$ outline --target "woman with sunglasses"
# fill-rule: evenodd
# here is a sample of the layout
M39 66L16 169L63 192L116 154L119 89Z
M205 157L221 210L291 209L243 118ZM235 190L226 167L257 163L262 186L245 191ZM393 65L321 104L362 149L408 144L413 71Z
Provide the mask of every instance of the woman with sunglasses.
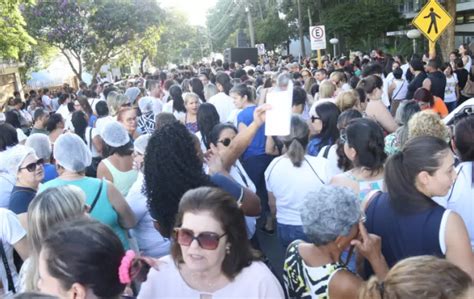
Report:
M237 129L233 125L229 124L217 124L210 133L209 138L209 143L215 147L219 155L224 155L228 149L233 140L237 134ZM256 189L255 185L248 175L241 163L237 158L234 163L229 169L229 175L239 184L243 187L247 188L255 193ZM248 237L250 239L254 236L256 229L256 217L252 217L246 216L245 218L247 227Z
M361 212L360 203L354 193L347 187L323 186L316 192L307 193L300 210L302 225L308 241L297 240L290 244L286 252L283 277L288 298L325 298L338 299L357 298L358 291L364 281L347 269L347 262L341 261L343 250L350 248L349 252L356 248L358 253L367 258L379 279L383 280L389 269L381 252L381 239L375 235L368 234L363 223L365 218Z
M12 191L10 199L9 208L12 211L17 214L27 213L28 206L36 194L39 185L44 178L43 160L38 158L33 149L25 146L17 146L10 156L11 163L16 165L16 183Z
M252 248L246 237L245 225L243 214L234 198L227 193L215 188L202 187L187 192L181 200L175 226L174 235L175 241L172 246L171 255L161 259L164 263L159 267L159 271L151 269L146 282L143 283L138 298L169 298L173 297L202 298L227 298L231 297L248 298L285 298L282 289L278 281Z
M315 133L310 139L307 150L309 155L313 156L317 156L320 150L325 146L334 144L339 137L339 131L337 127L337 121L340 111L334 103L330 102L323 102L316 105L314 109L311 112L311 119L310 117L311 125L311 131Z

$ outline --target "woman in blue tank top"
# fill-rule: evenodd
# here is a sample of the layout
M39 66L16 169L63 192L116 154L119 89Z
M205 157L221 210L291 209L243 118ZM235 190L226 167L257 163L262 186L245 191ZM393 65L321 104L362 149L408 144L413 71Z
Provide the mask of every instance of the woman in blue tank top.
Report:
M126 236L126 229L134 228L136 221L133 212L123 197L113 184L107 181L94 178L87 177L83 174L85 169L91 162L91 154L84 141L77 135L71 133L67 133L60 136L56 141L53 153L56 163L58 169L59 177L44 184L40 187L39 192L48 188L66 185L73 185L77 186L83 190L86 196L86 204L90 206L90 212L91 217L111 227L120 239L125 248L129 248L128 240Z
M385 181L388 192L379 194L369 201L366 209L367 221L366 225L368 232L378 235L382 238L382 252L386 259L387 264L391 267L400 260L409 257L423 255L432 255L443 257L474 277L474 257L471 250L469 239L464 222L457 213L445 209L433 201L432 197L446 195L456 177L454 169L454 158L446 142L435 137L427 136L421 136L408 141L402 151L392 156L385 165ZM366 261L365 274L372 275L372 270Z

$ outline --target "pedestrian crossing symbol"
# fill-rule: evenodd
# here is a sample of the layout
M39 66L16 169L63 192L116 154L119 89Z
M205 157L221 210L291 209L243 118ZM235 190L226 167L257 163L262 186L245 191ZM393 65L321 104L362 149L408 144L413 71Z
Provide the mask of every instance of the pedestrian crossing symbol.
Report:
M435 0L430 0L421 10L418 14L413 20L413 25L421 31L430 41L435 42L439 38L446 28L452 24L453 20L452 18L442 5Z

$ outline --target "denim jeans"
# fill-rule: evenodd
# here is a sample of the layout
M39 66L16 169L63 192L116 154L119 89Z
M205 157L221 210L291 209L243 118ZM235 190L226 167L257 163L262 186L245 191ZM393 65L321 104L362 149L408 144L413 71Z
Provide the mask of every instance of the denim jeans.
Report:
M457 106L457 103L458 102L455 101L451 102L445 103L448 109L449 113L453 111Z
M277 223L278 236L280 243L284 248L286 252L286 250L290 243L291 243L296 240L302 240L308 242L307 238L303 230L303 226L293 225L289 225L285 224Z

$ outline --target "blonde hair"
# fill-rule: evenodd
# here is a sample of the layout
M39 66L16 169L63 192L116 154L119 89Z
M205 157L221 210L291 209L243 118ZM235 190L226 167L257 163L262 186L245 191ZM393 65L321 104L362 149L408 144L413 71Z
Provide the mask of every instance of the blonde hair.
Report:
M183 98L185 106L187 103L188 105L188 101L192 98L195 98L199 103L199 97L196 93L192 92L188 92L186 93L185 93Z
M319 91L319 99L328 98L333 98L335 93L336 89L335 85L330 81L329 80L325 80L320 84Z
M31 202L28 208L28 233L27 237L30 247L30 254L28 268L26 268L26 282L25 291L37 291L38 271L38 263L42 242L53 226L82 216L86 213L85 198L85 194L79 187L71 185L64 186L49 188L38 194Z
M429 110L425 110L414 114L408 122L408 139L410 139L421 136L430 136L437 137L445 141L449 141L449 132L447 126L443 122L438 114L433 111Z
M107 105L109 108L109 114L112 116L116 116L122 107L123 106L129 103L129 98L126 96L117 92L113 91L107 95Z
M428 299L463 298L472 286L472 281L469 275L456 266L446 260L430 256L418 256L405 259L396 264L388 273L383 281L380 281L374 276L360 288L358 299Z
M360 98L358 92L354 90L348 90L350 91L345 91L339 94L336 98L335 104L339 109L342 112L349 109L356 107L360 105Z
M334 84L345 83L346 81L346 77L344 73L340 71L333 71L330 76L330 80L333 81ZM334 82L335 81L337 82Z
M316 80L314 77L310 77L306 79L304 85L304 90L307 92L305 93L311 94L311 87L318 82Z

